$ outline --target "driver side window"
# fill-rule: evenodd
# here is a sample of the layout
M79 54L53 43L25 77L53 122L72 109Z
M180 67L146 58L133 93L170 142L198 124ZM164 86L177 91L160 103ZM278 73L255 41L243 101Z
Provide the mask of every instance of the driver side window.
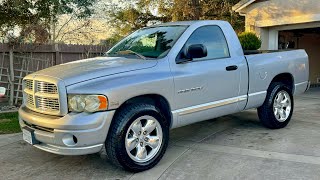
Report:
M197 29L196 29L187 41L185 45L185 47L187 47L194 44L200 44L204 45L207 49L207 51L208 55L206 57L194 59L193 61L206 60L217 59L222 58L226 58L230 57L228 46L224 35L222 31L218 26L213 25L211 26L204 26Z

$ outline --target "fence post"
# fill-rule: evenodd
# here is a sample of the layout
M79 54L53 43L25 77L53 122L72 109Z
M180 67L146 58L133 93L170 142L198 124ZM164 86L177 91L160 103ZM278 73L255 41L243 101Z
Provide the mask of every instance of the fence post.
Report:
M10 90L9 105L11 106L15 105L13 104L14 102L13 103L14 100L14 64L13 66L14 62L13 64L14 59L13 58L13 48L10 48L9 53L9 61L10 65L9 67L10 73L10 77L8 78L9 80L10 86Z
M52 65L56 65L58 64L56 63L61 64L61 59L59 53L60 55L59 50L60 52L59 44L54 44L54 48L55 56L54 64Z

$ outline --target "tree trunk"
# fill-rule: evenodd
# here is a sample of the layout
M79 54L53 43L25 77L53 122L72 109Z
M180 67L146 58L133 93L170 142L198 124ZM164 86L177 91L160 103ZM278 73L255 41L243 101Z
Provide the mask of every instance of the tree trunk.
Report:
M199 0L193 0L191 1L192 3L192 9L194 10L193 14L194 16L194 20L200 20L201 11L200 13L201 9Z

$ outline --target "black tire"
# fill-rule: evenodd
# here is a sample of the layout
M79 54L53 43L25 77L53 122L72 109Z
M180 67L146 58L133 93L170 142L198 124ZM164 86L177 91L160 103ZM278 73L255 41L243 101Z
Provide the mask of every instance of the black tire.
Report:
M107 155L108 157L114 164L124 168L126 170L134 172L138 172L142 171L147 170L155 166L162 158L167 148L169 139L169 123L167 119L163 116L159 109L152 105L148 104L130 104L118 110L112 121L107 138L105 144ZM153 158L148 161L143 163L139 163L130 158L126 150L125 143L126 133L131 124L139 117L143 116L145 115L152 116L158 121L161 126L162 130L162 137L163 135L162 143L158 152Z
M290 122L292 115L294 106L294 102L292 94L292 90L287 86L284 84L280 82L272 82L269 87L267 91L267 95L265 100L262 106L258 108L258 115L261 123L266 127L272 129L278 129L286 127L289 122ZM291 102L291 110L289 115L285 121L283 122L278 121L274 114L273 109L274 100L276 96L280 91L285 91L289 94Z

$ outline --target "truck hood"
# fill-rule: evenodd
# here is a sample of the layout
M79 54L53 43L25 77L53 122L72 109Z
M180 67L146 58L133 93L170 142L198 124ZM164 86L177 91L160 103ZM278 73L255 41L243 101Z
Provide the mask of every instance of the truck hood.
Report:
M122 73L142 69L151 68L157 64L157 60L130 59L122 57L97 57L93 58L75 61L55 66L36 72L32 75L41 76L48 76L63 80L66 86L80 82L89 80L97 78L114 74Z

